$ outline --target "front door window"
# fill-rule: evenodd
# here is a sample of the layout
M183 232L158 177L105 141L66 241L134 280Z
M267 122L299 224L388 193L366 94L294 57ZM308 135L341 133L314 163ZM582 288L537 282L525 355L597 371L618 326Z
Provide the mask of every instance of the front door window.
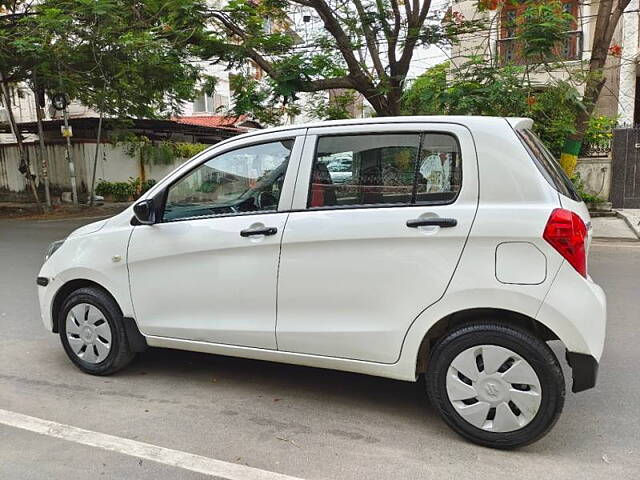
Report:
M231 151L217 156L201 165L169 187L163 218L164 222L204 216L236 214L273 211L277 210L283 183L294 140L282 140L275 142L256 145Z

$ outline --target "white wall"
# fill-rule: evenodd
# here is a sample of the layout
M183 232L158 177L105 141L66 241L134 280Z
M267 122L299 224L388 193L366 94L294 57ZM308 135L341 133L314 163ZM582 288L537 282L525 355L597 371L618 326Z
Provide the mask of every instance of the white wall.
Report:
M103 179L107 181L128 181L130 177L135 178L141 176L139 161L129 156L123 146L116 146L109 144L101 144L96 171L96 181ZM20 193L27 192L28 186L24 177L18 170L19 161L18 150L15 145L1 145L0 150L0 192L9 193ZM46 152L49 164L48 172L51 188L57 191L70 191L70 179L65 146L62 144L46 145ZM77 143L72 145L72 155L74 159L78 186L80 191L87 191L90 184L96 145L91 143ZM181 159L170 165L144 165L146 178L160 180L187 159ZM37 160L37 146L33 144L26 144L26 151L32 166L32 170L37 176L36 181L38 186L42 180L42 167Z

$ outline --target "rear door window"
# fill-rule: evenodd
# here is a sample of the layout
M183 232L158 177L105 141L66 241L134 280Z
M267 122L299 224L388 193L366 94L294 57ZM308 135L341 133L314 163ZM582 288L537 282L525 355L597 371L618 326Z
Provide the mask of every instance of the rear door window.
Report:
M534 132L528 129L515 130L529 152L537 167L549 183L561 194L578 202L582 201L581 196L577 193L573 184L551 152L549 150Z
M454 135L435 133L401 133L397 134L370 134L327 136L319 138L312 170L308 202L309 208L330 207L352 207L381 204L394 205L405 205L429 203L449 203L455 200L461 185L461 159L458 143Z

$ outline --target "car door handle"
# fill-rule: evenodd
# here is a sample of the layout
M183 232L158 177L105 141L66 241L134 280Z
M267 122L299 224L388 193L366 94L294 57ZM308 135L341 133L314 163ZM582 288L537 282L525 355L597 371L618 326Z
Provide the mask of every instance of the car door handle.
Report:
M411 219L406 222L407 227L414 228L426 226L437 226L445 228L454 227L457 225L457 220L453 218L444 218L434 217L436 218Z
M244 229L239 232L242 237L247 237L261 235L269 236L270 235L275 235L278 231L276 227L261 227L257 228Z

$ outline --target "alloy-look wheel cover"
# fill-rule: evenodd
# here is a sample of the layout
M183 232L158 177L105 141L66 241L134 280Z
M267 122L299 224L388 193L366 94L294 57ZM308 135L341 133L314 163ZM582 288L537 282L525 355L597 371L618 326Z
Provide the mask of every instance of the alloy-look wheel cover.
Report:
M542 393L539 378L529 363L519 355L509 349L495 345L480 345L466 349L455 357L447 371L446 384L447 394L450 402L458 414L470 424L485 431L496 432L510 432L520 429L532 421L540 408Z
M106 359L111 349L112 341L112 334L111 329L102 312L96 307L87 303L80 303L71 308L66 318L66 334L69 345L76 356L86 362L96 364L101 362Z

